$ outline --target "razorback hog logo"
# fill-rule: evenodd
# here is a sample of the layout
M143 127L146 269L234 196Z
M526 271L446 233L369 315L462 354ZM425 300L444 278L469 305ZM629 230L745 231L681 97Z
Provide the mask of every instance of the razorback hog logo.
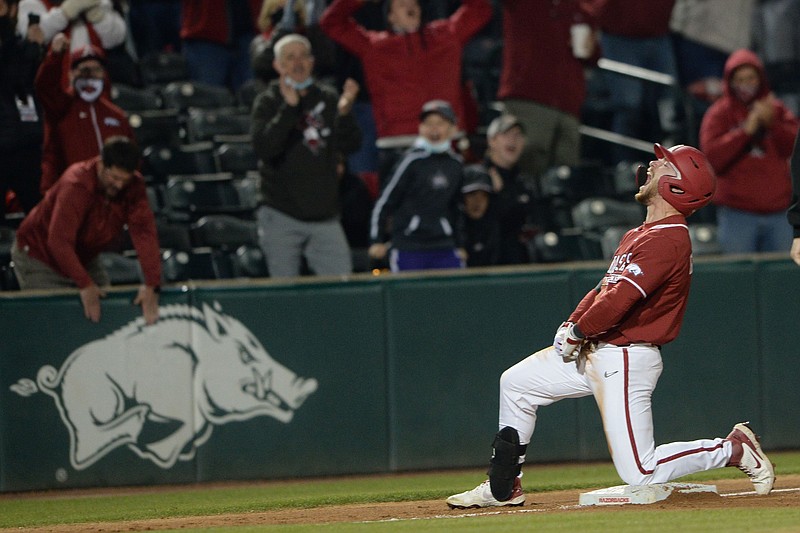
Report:
M236 319L204 304L201 309L181 304L160 307L160 321L147 327L140 317L104 338L84 344L69 356L59 370L48 364L40 368L35 380L22 379L10 389L25 397L40 391L52 396L70 435L70 462L76 470L85 469L119 446L126 446L141 457L152 461L162 468L170 468L179 460L192 460L197 448L209 439L214 426L265 415L286 423L291 421L295 411L319 387L315 378L304 379L274 360L247 327Z

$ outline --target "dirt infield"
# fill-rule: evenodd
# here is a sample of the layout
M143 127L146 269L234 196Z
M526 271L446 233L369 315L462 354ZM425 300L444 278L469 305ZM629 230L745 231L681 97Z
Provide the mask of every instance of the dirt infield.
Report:
M423 519L505 513L534 513L597 512L602 508L578 506L579 494L587 490L564 491L527 494L527 502L520 508L450 510L442 500L332 506L303 509L290 509L251 513L141 520L123 522L87 523L28 529L24 531L92 532L96 533L140 531L159 529L183 529L274 524L316 524L338 522L360 522ZM756 496L747 478L732 480L709 481L704 483L716 485L719 493L674 494L664 501L635 507L644 511L657 512L661 510L735 508L800 507L800 475L779 477L771 495L762 497ZM605 506L602 510L631 508L631 506Z

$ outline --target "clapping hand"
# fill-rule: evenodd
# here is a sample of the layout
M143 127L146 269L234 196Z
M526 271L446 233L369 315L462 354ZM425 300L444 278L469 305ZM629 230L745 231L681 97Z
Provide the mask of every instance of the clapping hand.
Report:
M344 82L342 94L339 100L337 108L340 115L344 115L350 112L356 100L356 98L360 90L359 84L351 78L349 78Z

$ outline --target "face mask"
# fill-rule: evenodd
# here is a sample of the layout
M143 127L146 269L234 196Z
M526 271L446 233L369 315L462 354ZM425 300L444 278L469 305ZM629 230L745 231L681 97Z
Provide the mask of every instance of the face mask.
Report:
M733 89L738 98L745 103L750 103L755 97L758 91L758 86L737 86L733 88Z
M433 154L443 153L449 150L451 146L450 140L443 141L438 143L432 143L427 139L423 137L418 137L414 143L414 147L422 149L429 153L435 153Z
M75 80L74 84L77 94L85 101L91 103L97 100L100 96L103 90L104 82L102 79L92 78L79 78Z
M314 78L311 76L301 82L297 82L289 78L285 78L285 83L289 86L293 88L298 91L303 90L307 88L313 84Z

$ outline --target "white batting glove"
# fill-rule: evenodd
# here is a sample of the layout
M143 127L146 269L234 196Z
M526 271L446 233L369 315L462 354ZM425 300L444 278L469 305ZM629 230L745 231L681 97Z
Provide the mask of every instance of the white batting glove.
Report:
M573 323L569 321L564 321L557 330L553 341L553 345L560 356L563 349L563 343L566 336L566 332Z
M567 363L575 361L578 357L583 343L585 339L584 335L580 331L576 324L569 322L565 322L558 330L554 339L554 346L558 355Z

